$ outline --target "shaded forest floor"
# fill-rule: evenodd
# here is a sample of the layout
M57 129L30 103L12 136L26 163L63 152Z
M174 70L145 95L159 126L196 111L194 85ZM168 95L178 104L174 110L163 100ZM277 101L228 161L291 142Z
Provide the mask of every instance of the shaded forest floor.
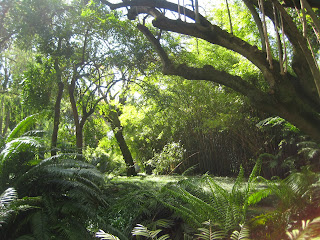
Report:
M184 181L190 181L202 188L206 187L201 180L202 176L196 176L190 177L174 175L175 176L164 176L142 175L141 176L131 177L124 177L120 176L107 178L108 186L106 192L108 196L111 211L107 214L112 227L109 231L110 233L114 229L121 231L124 235L129 236L136 224L150 225L157 220L162 219L173 219L174 225L168 232L170 236L175 235L178 240L177 234L183 237L183 233L188 227L185 226L184 221L175 215L173 211L163 206L157 199L160 197L163 186L178 184ZM271 195L252 207L250 206L247 213L247 218L248 220L254 217L259 216L266 215L276 210L277 201L275 197ZM235 178L225 177L213 177L214 181L220 186L226 190L231 191L235 182ZM256 191L266 188L266 184L262 183L256 183ZM243 182L245 186L247 182Z

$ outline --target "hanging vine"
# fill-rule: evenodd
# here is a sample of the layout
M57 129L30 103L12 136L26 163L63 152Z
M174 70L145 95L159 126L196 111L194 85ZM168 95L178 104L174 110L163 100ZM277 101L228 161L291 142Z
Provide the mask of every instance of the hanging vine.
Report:
M230 28L230 33L233 34L233 29L231 15L229 6L228 1L229 0L226 0L226 4L228 13Z
M258 0L259 8L262 14L262 22L264 35L266 43L266 47L267 59L269 63L270 67L270 69L273 69L273 63L272 58L271 49L268 36L267 29L266 18L264 8L264 0Z

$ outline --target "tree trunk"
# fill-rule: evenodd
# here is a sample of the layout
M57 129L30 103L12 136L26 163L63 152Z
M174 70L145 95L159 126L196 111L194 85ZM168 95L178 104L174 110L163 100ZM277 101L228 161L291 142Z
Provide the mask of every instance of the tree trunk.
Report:
M58 85L58 92L55 104L54 111L54 123L52 136L51 145L51 156L52 156L56 155L57 151L57 142L58 134L60 119L60 107L64 89L64 85L63 82L59 82Z
M8 105L7 109L5 121L5 125L3 131L3 136L5 136L8 130L10 122L10 108Z
M74 76L68 88L69 92L69 97L72 109L74 120L75 125L76 129L76 145L78 153L82 153L83 142L83 138L82 129L80 125L80 123L78 111L75 98L74 95L76 79L76 76Z
M132 155L123 135L123 128L121 125L119 117L118 112L115 107L110 107L111 109L107 117L107 118L111 124L112 129L115 135L115 137L119 146L125 162L127 167L127 176L136 176L137 174L135 170Z
M75 90L75 85L77 78L76 74L75 74L68 88L69 88L69 97L72 109L76 131L76 144L77 150L79 154L82 154L83 146L83 129L85 124L87 120L93 113L95 108L100 100L100 99L95 102L91 108L87 111L86 107L82 106L82 115L80 118L76 101L74 94Z

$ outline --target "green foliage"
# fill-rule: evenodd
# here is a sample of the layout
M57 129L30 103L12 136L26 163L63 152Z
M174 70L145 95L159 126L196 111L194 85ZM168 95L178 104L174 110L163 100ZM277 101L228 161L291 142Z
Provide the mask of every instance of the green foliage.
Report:
M6 143L10 142L11 141L15 138L21 137L24 134L32 128L36 122L37 119L37 115L32 115L30 116L29 116L24 119L17 124L14 129L10 132L6 138Z
M209 176L203 176L203 184L202 188L187 181L185 181L178 185L173 185L165 187L162 191L173 197L172 201L170 196L167 196L165 201L162 201L162 203L172 209L187 222L194 226L201 226L201 223L210 220L214 225L216 230L221 230L226 234L238 228L239 224L243 224L246 220L246 216L249 203L258 202L259 198L253 201L255 183L261 167L261 162L257 162L246 184L244 184L244 173L242 168L239 174L233 185L231 192L225 189L212 178ZM187 187L183 187L184 184Z
M279 206L281 212L285 212L286 210L290 209L291 214L301 210L307 206L311 203L311 197L313 193L312 190L313 189L312 185L318 181L317 175L313 172L307 167L304 167L301 172L295 172L291 174L286 178L280 181L276 180L267 180L260 177L261 180L267 184L270 191L278 197L280 201Z
M294 229L291 231L287 231L286 233L290 240L293 240L298 239L309 224L310 222L310 220L304 221L306 220L302 220L301 225L301 231L298 229Z
M195 235L199 237L199 239L206 240L223 239L227 238L226 237L226 233L223 231L214 231L214 227L211 222L210 220L203 223L207 228L198 228L198 231L200 231L200 234Z
M42 59L38 56L37 63L29 66L28 70L24 72L24 81L21 83L23 88L23 104L32 109L37 111L41 111L52 107L51 103L51 99L52 91L54 86L55 78L55 71L53 67L53 61L49 59Z
M111 234L107 233L106 233L102 230L100 230L100 231L96 233L96 237L101 238L103 240L120 240L119 238Z
M13 204L11 203L17 199L17 193L15 189L13 188L7 188L0 196L0 229L2 226L13 212L11 208L10 210L10 205Z
M146 227L140 224L136 224L138 225L132 230L132 235L135 236L142 236L148 238L146 239L159 240L164 240L169 239L169 237L168 235L164 235L158 236L158 235L161 231L160 229L152 231L150 230Z
M239 226L241 227L240 231L235 230L231 235L230 238L232 240L250 240L250 232L248 227L244 225L241 225L243 226Z
M0 154L1 158L0 166L1 172L1 188L8 186L14 187L19 195L22 199L15 200L12 206L15 217L10 219L0 230L1 234L7 239L18 239L18 237L26 236L44 239L49 239L54 236L58 239L80 239L85 236L90 237L87 226L97 224L97 216L99 208L106 206L106 202L101 190L104 180L101 174L91 165L82 161L78 160L76 155L64 154L58 155L44 160L36 157L37 149L41 146L36 138L28 137L20 137L7 142L5 147ZM24 125L25 121L20 124Z
M172 173L177 166L183 159L185 151L186 151L180 143L173 142L171 143L166 144L160 153L155 153L154 156L148 163L150 165L154 168L153 172L156 174L168 174Z
M282 180L277 179L273 180L267 180L260 177L260 180L268 186L264 191L269 192L274 199L273 206L275 210L254 218L251 221L250 225L254 231L259 232L259 226L264 229L261 234L264 235L270 235L270 239L277 237L285 237L285 232L288 231L289 226L295 225L296 221L313 216L316 217L315 213L319 206L318 202L315 197L318 191L315 185L319 179L317 174L313 172L307 167L305 167L299 172L293 172L286 178ZM294 230L292 234L297 234L299 230ZM268 229L264 228L268 225Z

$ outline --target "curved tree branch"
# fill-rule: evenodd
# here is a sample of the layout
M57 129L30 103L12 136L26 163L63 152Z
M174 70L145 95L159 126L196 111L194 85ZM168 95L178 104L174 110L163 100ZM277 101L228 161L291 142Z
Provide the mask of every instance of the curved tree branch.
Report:
M237 76L232 75L223 71L216 70L213 66L207 65L201 68L190 67L184 64L175 65L169 58L167 54L161 46L159 42L153 35L148 28L142 25L138 25L138 29L145 35L152 44L159 55L161 59L163 66L163 73L167 75L175 75L183 77L189 80L206 80L218 83L226 86L231 88L236 91L250 98L255 99L259 98L260 96L262 99L265 93L259 90L259 89Z

